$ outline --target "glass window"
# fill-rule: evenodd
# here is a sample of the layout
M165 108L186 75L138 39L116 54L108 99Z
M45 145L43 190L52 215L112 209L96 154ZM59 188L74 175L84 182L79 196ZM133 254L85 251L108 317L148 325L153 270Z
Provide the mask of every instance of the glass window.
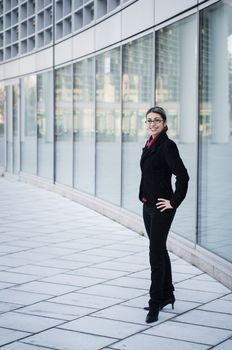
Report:
M228 2L226 4L220 3L206 8L200 12L200 122L200 182L199 205L199 230L198 243L203 246L226 259L232 261L232 238L231 234L232 218L231 214L232 200L232 184L231 180L232 168L232 57L232 4Z
M53 75L52 71L37 75L37 120L38 142L38 175L45 178L53 180Z
M72 186L72 182L73 156L73 131L72 96L73 92L72 85L72 66L70 65L56 70L56 78L55 82L56 88L55 94L56 98L55 105L55 128L56 144L55 157L56 155L55 164L55 178L57 182L67 185Z
M177 143L181 156L189 173L190 177L189 187L186 199L178 210L172 226L173 231L191 240L195 240L196 212L196 162L197 116L196 102L197 86L197 58L196 54L197 34L197 26L196 15L192 15L171 25L159 30L156 35L156 103L166 109L168 118L168 136Z
M121 197L121 122L120 99L120 49L117 48L96 57L96 195L100 198L118 205L120 205Z
M153 59L153 36L150 34L138 40L129 43L123 46L122 66L123 74L123 85L122 108L123 115L122 124L122 206L127 209L137 214L141 214L141 204L138 198L139 185L141 174L139 165L142 149L145 143L146 139L145 113L153 104L153 75L152 71Z
M7 115L6 124L6 171L12 173L13 171L13 136L12 131L13 127L12 112L12 85L11 87L10 85L5 87L6 105L6 117Z
M26 77L22 79L21 92L21 103L22 107L21 124L21 167L23 172L32 174L36 174L37 162L37 137L36 114L36 75L32 75Z
M19 96L19 88L17 84L12 86L12 91L13 97L12 95L13 101L12 105L13 111L12 109L13 117L13 171L14 173L18 173L20 169L19 156L19 108L18 98Z
M94 75L94 60L90 58L74 64L74 187L81 190L94 195L95 179L95 111L94 102L95 98ZM88 156L88 161L85 160Z
M0 83L0 166L4 167L5 163L5 149L4 132L4 89L3 84Z

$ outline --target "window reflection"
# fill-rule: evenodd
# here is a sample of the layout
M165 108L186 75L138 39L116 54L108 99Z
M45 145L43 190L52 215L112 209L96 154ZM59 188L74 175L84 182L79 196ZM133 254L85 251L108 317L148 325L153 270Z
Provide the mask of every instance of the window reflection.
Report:
M56 88L55 95L55 133L56 143L55 154L56 158L55 162L56 166L55 168L56 172L55 177L57 182L59 182L63 184L72 186L72 177L73 155L73 132L72 101L72 92L73 94L72 85L72 66L70 65L56 70L56 77L55 84Z
M21 85L22 96L21 100L22 106L22 111L21 118L22 116L21 135L21 163L22 171L33 174L36 174L37 158L37 152L36 148L37 140L36 112L36 75L32 75L22 79L22 87Z
M0 166L4 166L5 158L5 153L4 136L4 88L2 83L0 83Z
M117 48L96 57L96 143L96 192L97 196L110 202L120 205L121 181L121 149L120 145L121 141L121 127L120 94L120 49Z
M144 123L146 110L152 105L152 97L153 81L152 72L153 50L153 41L151 34L141 39L136 40L123 46L123 91L122 104L123 108L122 131L122 145L123 149L122 154L122 206L127 209L141 215L141 205L138 200L138 188L141 174L140 173L139 163L142 149L146 139L146 127Z
M38 143L38 175L49 179L53 179L53 72L47 72L42 74L37 75L37 121Z
M196 98L197 86L196 53L195 55L197 27L196 16L192 15L171 25L159 30L156 35L156 103L166 109L168 117L168 134L178 145L181 155L190 175L190 182L187 197L178 211L172 226L173 231L184 236L189 239L195 240L195 235L196 211L195 207L196 195L196 147L197 123Z
M201 11L200 16L200 117L200 185L199 208L199 244L231 261L232 251L231 224L232 186L231 180L232 168L231 164L232 146L232 73L232 5L228 2L225 4L215 4Z
M94 100L95 96L94 83L94 60L90 58L77 63L74 66L74 134L74 187L94 195L95 173L95 119ZM88 153L88 162L86 162L86 153Z

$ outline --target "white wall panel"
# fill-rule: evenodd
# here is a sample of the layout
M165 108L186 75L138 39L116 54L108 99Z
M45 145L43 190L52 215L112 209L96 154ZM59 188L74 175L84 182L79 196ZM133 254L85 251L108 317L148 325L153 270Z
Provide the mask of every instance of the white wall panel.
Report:
M36 56L36 66L37 70L41 70L49 68L51 68L53 64L53 48L51 47L44 50L43 50L37 53Z
M155 0L155 24L158 24L165 20L166 20L175 15L195 5L197 5L197 0L176 0L172 1L168 0Z
M20 74L19 65L19 61L17 60L14 61L6 63L1 66L2 68L2 74L1 79L7 79L18 76Z
M36 54L34 54L32 55L26 56L20 59L19 61L19 65L20 75L29 74L36 71Z
M113 43L120 41L121 37L121 13L118 13L113 16L110 17L96 26L95 38L96 42L96 48L94 49L98 50L110 45Z
M72 60L73 53L72 50L72 38L70 38L66 40L59 43L60 44L55 45L55 64L58 65L66 62Z
M154 5L155 1L153 0L141 0L137 2L136 2L130 6L127 7L122 13L122 39L124 39L139 32L148 28L154 25Z
M73 37L73 59L86 55L94 51L95 49L95 44L94 37L95 37L94 33L95 29L93 28L89 28L89 29Z

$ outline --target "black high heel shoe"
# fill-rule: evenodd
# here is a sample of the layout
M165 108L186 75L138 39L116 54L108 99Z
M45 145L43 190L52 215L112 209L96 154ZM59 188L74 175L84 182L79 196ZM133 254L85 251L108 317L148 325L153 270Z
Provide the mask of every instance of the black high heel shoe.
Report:
M148 309L150 310L149 311L146 317L146 323L152 323L158 321L159 309L160 311L159 307L154 308L152 307Z
M160 310L161 310L166 306L169 304L173 305L172 306L172 309L174 309L175 297L173 296L169 298L168 298L161 303L160 306ZM144 306L144 310L148 311L150 310L149 306L145 307Z
M160 306L160 310L164 309L163 308L169 304L170 304L172 305L172 309L174 309L175 297L173 296L163 301Z

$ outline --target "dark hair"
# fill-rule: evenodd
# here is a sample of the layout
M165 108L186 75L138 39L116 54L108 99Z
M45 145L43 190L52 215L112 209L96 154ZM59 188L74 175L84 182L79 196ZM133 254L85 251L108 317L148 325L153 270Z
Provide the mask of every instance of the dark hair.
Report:
M160 115L164 121L165 123L167 119L167 118L165 110L161 107L157 106L153 107L151 107L146 113L146 118L148 114L152 113L156 113L160 114Z
M162 107L158 106L154 106L156 107L151 107L146 113L146 118L148 114L153 113L158 113L162 118L164 122L167 122L167 118L165 110ZM164 128L165 133L168 129L167 124Z

